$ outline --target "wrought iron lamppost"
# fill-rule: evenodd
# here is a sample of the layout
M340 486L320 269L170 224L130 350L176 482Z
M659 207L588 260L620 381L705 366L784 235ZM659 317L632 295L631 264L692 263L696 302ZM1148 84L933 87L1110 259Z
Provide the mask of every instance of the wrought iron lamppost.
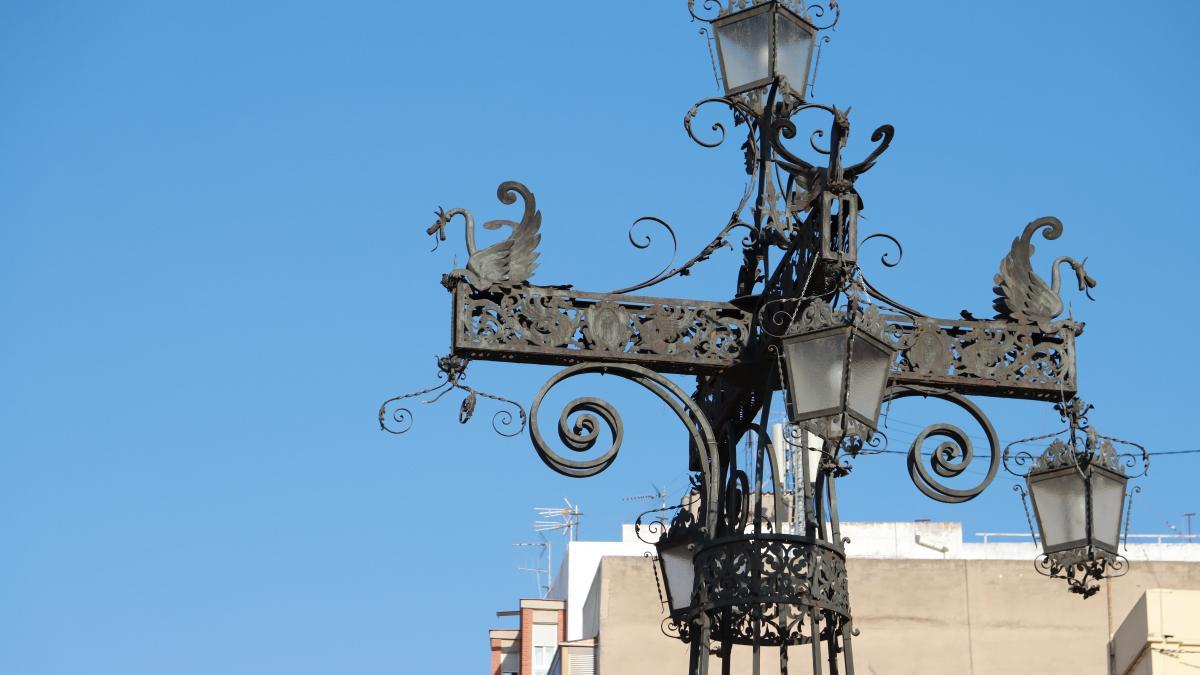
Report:
M853 627L836 488L864 447L885 443L877 422L883 403L911 397L937 398L959 407L980 425L989 447L977 453L968 434L951 424L929 424L908 449L908 471L916 487L935 500L954 504L974 498L990 483L1002 461L998 435L974 397L1000 397L1069 405L1076 401L1075 343L1083 324L1059 318L1065 308L1058 292L1058 264L1070 264L1083 292L1096 285L1079 261L1057 258L1052 286L1032 270L1033 235L1056 240L1063 226L1053 217L1035 220L1015 239L994 280L996 317L932 318L881 293L858 265L858 248L872 239L898 240L883 233L860 238L857 229L862 203L855 184L890 146L895 129L883 124L870 135L875 148L858 163L843 161L850 126L847 110L807 101L814 50L841 15L836 1L810 6L791 0L689 0L688 10L715 42L726 94L697 102L684 117L685 131L700 145L712 149L725 141L725 126L713 123L714 138L698 137L692 126L702 107L722 105L747 135L742 147L748 183L733 213L700 252L639 282L601 293L532 284L543 217L529 188L513 180L498 185L501 204L523 203L519 220L489 220L486 230L508 229L507 239L478 248L473 215L465 209L440 210L428 233L443 241L455 217L466 225L467 263L441 280L453 298L451 354L439 360L440 385L385 401L378 414L382 429L402 434L412 423L407 399L464 391L459 420L469 421L481 396L502 403L492 425L505 436L528 430L534 448L550 469L573 478L596 475L612 465L625 437L621 417L613 403L594 397L575 398L558 414L557 438L569 452L557 452L542 432L539 411L548 393L564 381L593 373L615 375L643 387L668 407L685 431L694 492L678 506L665 533L660 522L637 526L656 545L669 608L663 630L689 644L689 674L706 675L714 656L728 673L736 644L749 648L755 673L768 650L774 650L782 674L800 653L813 673L853 673ZM742 263L728 301L654 297L636 293L688 272L723 247L741 243ZM564 366L537 392L527 416L519 404L463 384L472 359ZM766 432L776 392L782 392L791 422L784 442L799 448L800 466L786 471ZM792 146L801 116L824 115L829 124L811 132L807 151ZM950 483L984 454L990 464L981 482L965 486ZM1030 484L1042 522L1056 512L1035 478ZM630 226L660 225L676 245L674 230L664 220L645 216ZM749 466L739 467L737 448L744 440L754 448ZM668 375L696 377L690 394ZM821 439L815 450L801 440L807 430ZM932 439L942 440L930 456L921 450ZM1108 532L1091 548L1107 552ZM1088 526L1089 543L1101 528Z

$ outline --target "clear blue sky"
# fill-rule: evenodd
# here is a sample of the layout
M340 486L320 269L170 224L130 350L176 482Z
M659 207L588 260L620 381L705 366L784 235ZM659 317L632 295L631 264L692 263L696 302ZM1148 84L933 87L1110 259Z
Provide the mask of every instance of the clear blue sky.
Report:
M404 438L379 433L373 415L382 398L434 384L435 357L447 351L449 298L437 281L463 254L459 224L435 254L425 233L435 207L469 206L482 218L510 217L493 195L499 181L519 178L535 191L544 214L542 264L534 280L605 291L650 275L663 259L627 247L625 227L647 213L674 223L689 254L722 225L742 189L738 144L706 151L685 138L680 119L695 100L716 93L708 55L682 0L637 3L8 2L0 8L0 672L27 675L479 673L487 666L485 630L535 584L516 567L530 564L531 508L570 497L584 506L584 538L610 538L637 510L621 497L683 484L683 435L633 392L618 393L629 428L629 443L610 472L585 482L558 477L540 464L525 437L502 439L490 432L486 401L470 425L456 424L458 395L416 409L416 427ZM1102 430L1164 451L1195 448L1196 222L1199 4L1186 1L1007 3L844 1L844 18L822 58L815 99L853 107L851 156L866 153L869 129L888 121L898 129L893 148L859 184L867 204L863 230L893 232L907 247L903 266L871 274L897 298L939 316L990 308L992 275L1012 238L1032 218L1056 214L1067 224L1063 239L1040 246L1040 269L1055 255L1088 256L1098 302L1067 295L1088 328L1079 345L1080 380ZM973 503L949 508L929 502L910 485L900 456L863 458L841 489L844 519L956 518L971 531L1022 531L1024 516L1006 478ZM1158 531L1198 507L1193 476L1200 454L1158 458L1133 510L1135 531ZM551 369L478 362L469 371L472 385L528 403ZM726 252L663 293L711 299L730 295L737 258ZM1006 439L1049 431L1055 418L1036 405L984 401ZM892 414L912 426L937 421L918 407Z

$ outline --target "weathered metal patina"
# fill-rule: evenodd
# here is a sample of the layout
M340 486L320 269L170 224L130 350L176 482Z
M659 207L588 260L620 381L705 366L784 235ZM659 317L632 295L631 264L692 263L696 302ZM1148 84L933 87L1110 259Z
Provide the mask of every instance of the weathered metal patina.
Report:
M559 452L541 431L539 411L548 393L565 380L597 372L626 378L666 404L687 433L694 490L674 510L672 524L638 522L638 531L668 556L691 555L691 600L673 591L664 631L691 644L690 674L705 675L714 655L728 673L734 644L750 645L756 673L765 647L777 648L780 672L788 672L789 647L807 644L812 672L853 673L852 623L835 484L851 470L850 460L883 441L870 423L831 425L797 419L774 446L767 430L777 392L793 397L804 384L784 377L780 342L814 316L856 316L873 323L870 334L895 352L882 399L936 398L958 407L979 425L988 447L978 453L968 432L938 421L922 429L908 451L909 477L923 493L938 501L959 504L982 493L1008 458L986 413L971 397L996 397L1074 405L1078 389L1075 346L1084 324L1061 318L1060 263L1069 265L1084 293L1097 285L1080 262L1066 256L1054 260L1050 284L1033 272L1034 234L1057 240L1064 227L1054 217L1034 220L1015 238L994 279L996 317L932 318L881 293L858 265L859 248L875 239L890 241L898 250L880 259L892 268L904 253L892 235L858 236L858 218L864 206L855 183L888 150L896 130L882 124L869 136L875 147L858 163L842 158L851 129L848 110L810 102L811 74L806 64L799 83L781 74L726 88L730 95L703 99L683 116L686 133L704 148L726 141L726 125L713 122L710 137L696 134L697 120L710 105L722 106L746 136L741 145L748 180L735 209L706 246L680 264L672 261L646 280L611 292L591 293L565 286L532 284L543 222L532 191L514 180L500 184L497 194L502 204L524 203L520 220L489 220L483 228L507 231L507 238L483 249L476 246L473 214L464 209L440 210L428 233L443 241L453 217L464 217L468 262L442 278L452 297L451 352L438 363L442 385L388 400L378 411L381 427L401 434L412 423L404 399L456 389L467 392L459 420L470 419L479 395L505 404L493 423L506 436L527 427L538 455L554 471L577 478L598 474L613 464L625 435L616 406L595 396L574 399L558 414L557 439L568 451ZM816 5L781 0L688 0L692 17L721 29L754 14L785 22L762 32L771 70L784 69L774 36L791 26L815 33L835 25L841 13L835 0ZM520 405L461 384L471 359L564 366L534 397L528 419ZM742 262L729 296L713 301L634 294L688 272L721 248L740 245ZM1041 564L1054 576L1105 573L1059 556ZM650 245L634 231L647 223L663 228L678 254L676 233L662 218L643 217L630 226L629 241L639 249ZM974 484L953 485L980 456L989 466ZM794 143L803 119L823 116L803 143ZM696 387L690 394L665 375L695 375ZM736 449L744 442L753 448L749 467L739 467ZM843 377L853 374L851 341L844 350ZM930 439L940 443L931 454L921 450ZM828 38L817 36L815 56Z

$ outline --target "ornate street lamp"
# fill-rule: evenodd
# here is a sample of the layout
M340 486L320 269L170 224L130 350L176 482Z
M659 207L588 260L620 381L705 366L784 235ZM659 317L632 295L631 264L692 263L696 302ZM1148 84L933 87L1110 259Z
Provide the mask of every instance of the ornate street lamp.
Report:
M458 419L468 421L481 397L510 407L493 416L493 427L505 436L527 431L538 455L550 469L570 477L596 476L614 463L626 433L616 406L598 397L574 397L557 416L558 451L543 433L540 408L557 385L578 376L615 375L641 387L664 404L685 434L694 489L665 532L654 539L669 612L663 630L690 645L689 674L706 675L714 655L729 673L734 645L748 646L756 673L767 647L776 651L784 675L790 658L807 651L806 672L853 673L853 628L836 487L863 446L882 441L876 429L882 403L913 397L936 398L962 408L980 427L988 448L976 451L970 435L952 424L932 423L920 431L908 450L908 472L917 488L936 501L960 504L980 494L1010 457L974 396L1053 402L1077 400L1075 344L1083 325L1064 318L1056 268L1050 285L1032 268L1034 234L1057 240L1063 225L1052 217L1030 222L1002 260L994 281L996 317L933 318L894 300L873 286L857 263L861 244L879 235L858 239L857 220L863 205L855 184L890 146L895 129L883 124L869 136L875 148L857 164L843 161L850 125L847 110L804 101L812 53L821 16L838 17L837 0L805 7L797 0L702 0L689 0L692 16L711 25L727 95L702 99L683 117L687 134L705 148L725 141L725 125L711 125L715 138L697 137L692 123L706 104L725 106L746 137L741 146L748 181L731 216L702 249L680 265L673 261L648 279L604 293L530 282L538 263L542 216L530 189L512 180L497 186L502 205L523 204L519 219L489 220L483 228L508 233L505 240L477 247L474 216L465 209L440 210L427 233L442 238L459 215L466 226L467 262L441 278L452 299L451 355L439 361L441 384L385 401L378 414L382 428L402 434L412 423L404 401L428 395L428 403L453 390L465 392ZM1087 428L1082 413L1072 407L1069 466L1047 459L1028 480L1046 542L1049 574L1096 576L1096 560L1111 570L1124 480L1105 452L1106 436L1079 449L1074 431ZM537 391L530 409L463 384L471 359L563 366ZM733 299L699 300L641 295L642 290L680 276L740 241L742 250ZM787 402L789 452L776 453L767 430L780 390ZM829 124L801 136L793 119L801 112L829 115ZM982 456L989 464L978 483L950 485ZM653 222L678 241L667 222L650 216L634 222L628 237L637 248L647 248L633 228ZM1079 261L1061 256L1054 263L1070 263L1082 291L1096 285ZM824 439L817 450L801 440L803 427ZM695 377L690 393L667 375ZM750 445L749 466L738 466L743 441ZM780 467L781 456L800 457L799 467ZM922 447L934 437L942 439L931 454Z
M1148 467L1148 454L1139 444L1100 435L1088 425L1086 414L1092 407L1076 400L1057 406L1070 426L1060 433L1067 438L1054 438L1036 459L1029 452L1021 452L1012 457L1012 465L1032 464L1024 475L1029 497L1032 502L1043 553L1036 561L1036 569L1046 576L1066 579L1071 592L1090 597L1100 589L1092 580L1124 575L1128 562L1118 551L1129 477L1125 468L1136 465L1137 455L1117 452L1114 444L1124 444L1140 449L1143 475ZM1008 466L1010 447L1026 441L1018 441L1005 449L1004 462ZM1025 498L1026 493L1017 485L1015 489ZM1039 539L1030 520L1030 527L1035 539Z
M807 86L817 28L808 18L803 3L792 0L766 0L765 2L731 3L712 24L726 96L733 96L757 89L764 89L782 78L796 97L802 100Z
M695 579L694 557L697 548L703 541L702 535L695 526L694 514L684 507L678 511L672 525L668 528L660 521L650 522L645 529L660 536L654 541L660 573L666 587L666 597L671 618L679 622L685 621L692 608ZM640 518L636 524L637 532L641 536L643 528Z
M838 442L845 436L869 437L875 430L888 378L897 354L885 335L886 323L874 305L864 308L852 299L846 311L836 311L824 302L809 303L791 324L781 341L787 379L787 390L791 422L803 426L823 439Z

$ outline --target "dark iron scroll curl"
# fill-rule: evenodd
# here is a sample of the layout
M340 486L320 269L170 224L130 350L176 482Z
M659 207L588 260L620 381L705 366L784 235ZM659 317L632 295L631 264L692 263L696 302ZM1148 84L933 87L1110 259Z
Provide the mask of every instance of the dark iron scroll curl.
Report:
M801 15L818 30L825 30L834 28L840 19L840 9L838 0L827 0L805 4L805 0L781 0L782 4L797 14ZM687 0L688 10L694 20L710 23L724 16L762 3L762 0Z
M496 401L509 407L500 410L493 415L492 426L495 432L506 437L514 437L524 430L527 419L525 410L516 402L506 398L480 391L462 383L468 361L458 356L450 355L438 359L438 378L446 380L435 386L419 391L390 398L381 404L378 413L378 420L381 430L398 435L408 432L413 425L413 413L402 401L429 394L437 394L421 403L428 404L436 402L452 390L457 389L467 393L459 408L459 422L465 424L473 416L479 396Z
M723 97L711 97L700 100L691 107L685 115L684 120L685 129L689 137L695 142L705 148L714 148L720 146L726 138L726 129L723 123L715 122L710 126L710 130L719 134L717 141L707 141L697 136L693 129L693 121L697 116L701 108L710 103L720 103L729 107L734 114L735 123L739 124L745 121L745 114L737 102L731 99ZM753 142L752 135L749 142Z
M605 471L617 457L624 435L623 424L619 414L611 404L599 398L577 398L566 405L559 418L558 431L560 440L573 452L585 452L594 448L601 437L601 421L608 427L611 444L604 452L590 459L572 459L555 452L546 441L538 421L541 404L550 390L566 379L585 374L612 374L642 386L666 404L683 424L700 456L702 503L707 531L714 532L718 521L719 505L716 500L721 475L716 436L707 418L696 402L674 382L647 368L632 364L581 363L564 369L550 378L536 395L530 411L529 433L536 451L545 464L558 473L571 477L590 477Z
M889 268L893 268L899 265L903 259L904 253L903 247L896 237L887 233L875 233L863 238L859 245L860 248L868 242L875 239L884 239L891 242L896 248L896 258L894 261L890 259L891 251L886 251L881 255L880 260L881 264Z
M972 463L976 454L970 437L961 429L953 425L942 423L932 424L922 429L910 447L908 458L908 469L914 485L926 496L943 503L963 503L979 495L993 480L1001 464L999 438L989 419L977 405L965 397L949 391L907 386L889 389L884 400L892 401L915 396L944 400L965 410L985 432L989 444L990 460L986 475L978 484L964 489L951 487L939 479L961 476ZM944 438L929 457L930 468L926 468L921 449L927 439Z
M1086 599L1098 593L1101 588L1099 580L1123 576L1128 572L1129 562L1123 555L1098 552L1089 557L1079 553L1078 548L1068 551L1039 555L1034 562L1035 571L1044 576L1067 580L1069 592L1075 593Z
M688 0L688 10L693 19L709 23L719 17L723 9L722 3L718 0L703 0L700 6L701 13L697 14L697 0Z
M851 180L872 168L877 160L889 147L895 135L895 128L889 124L884 124L874 130L870 138L871 142L878 143L877 147L862 161L846 168L844 174Z
M638 224L647 221L656 223L663 227L671 239L673 249L671 258L665 266L653 276L643 281L611 292L613 294L621 294L633 292L656 285L673 277L689 275L692 267L707 260L721 247L732 247L729 241L730 235L734 229L743 228L749 232L741 241L744 246L754 245L757 237L755 230L734 216L700 252L682 264L672 268L678 253L678 242L673 228L664 220L651 216L645 216L638 219L630 226L629 241L635 248L644 249L650 247L652 241L649 235L643 235L643 241L636 240L634 230Z
M813 24L817 30L825 30L834 28L840 19L840 7L837 0L828 0L824 3L815 3L808 5L806 9L807 17ZM832 14L825 24L821 21L825 18L827 14Z

